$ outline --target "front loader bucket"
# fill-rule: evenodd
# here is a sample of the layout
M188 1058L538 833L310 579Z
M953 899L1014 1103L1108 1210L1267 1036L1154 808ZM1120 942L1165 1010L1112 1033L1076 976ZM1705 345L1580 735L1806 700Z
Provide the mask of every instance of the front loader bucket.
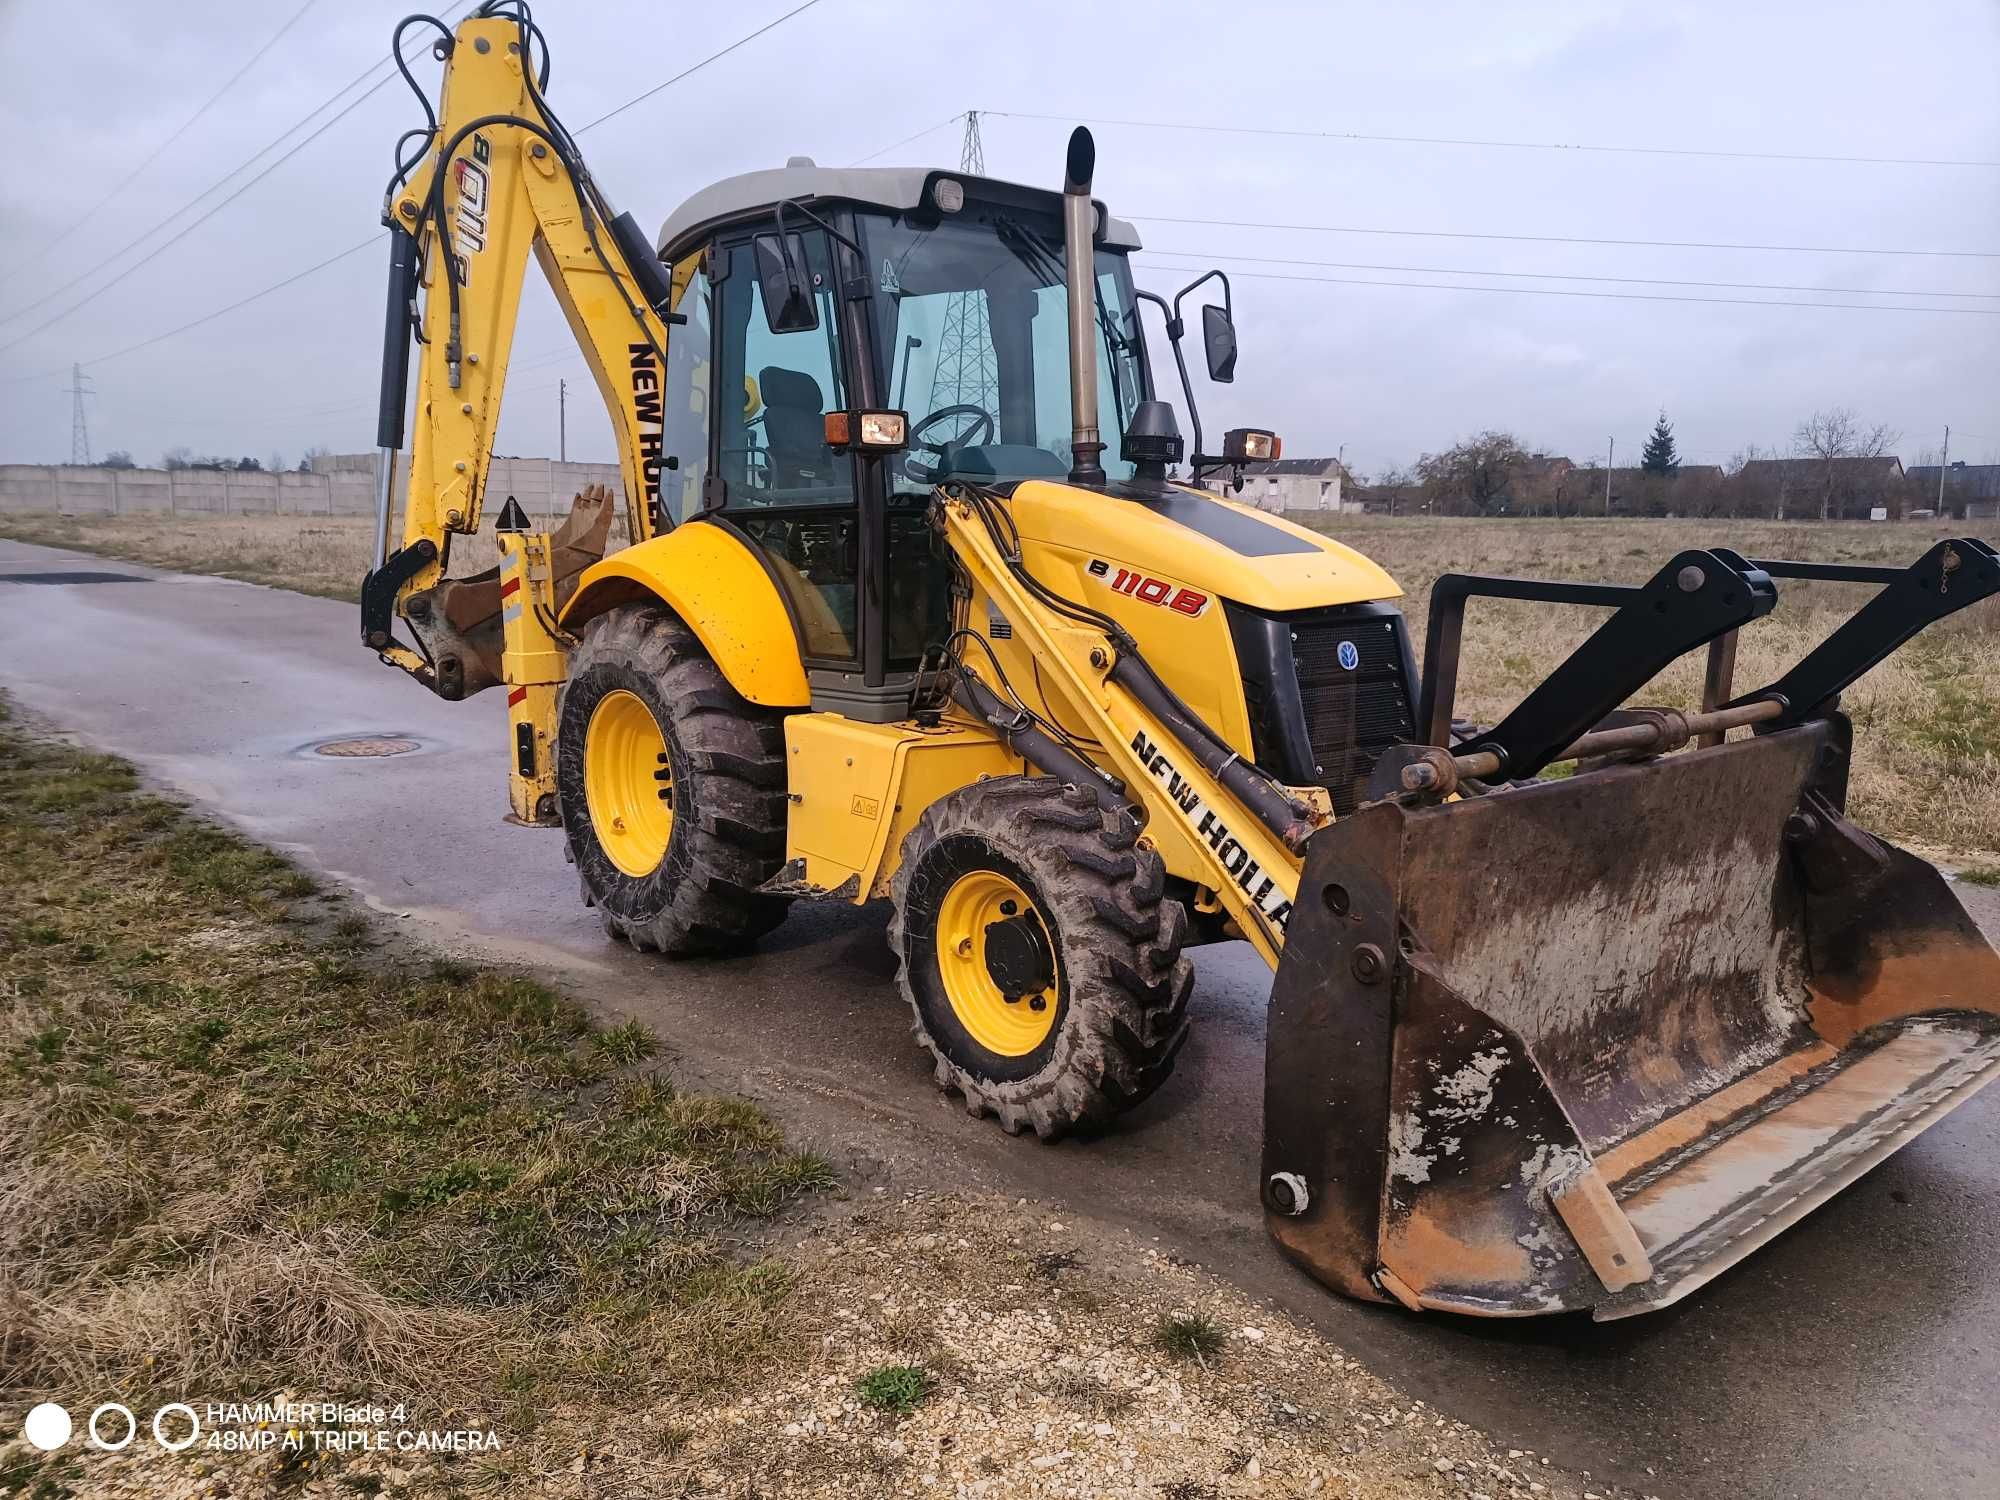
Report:
M1936 870L1843 818L1847 724L1838 714L1754 738L1423 808L1376 802L1313 837L1272 999L1266 1085L1265 1192L1270 1228L1284 1249L1323 1282L1358 1297L1504 1317L1588 1308L1600 1319L1624 1316L1677 1301L1826 1200L2000 1073L2000 962Z

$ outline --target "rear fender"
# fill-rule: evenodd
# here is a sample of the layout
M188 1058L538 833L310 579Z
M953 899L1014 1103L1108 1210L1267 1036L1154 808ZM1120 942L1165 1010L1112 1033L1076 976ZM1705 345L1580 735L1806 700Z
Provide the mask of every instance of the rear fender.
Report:
M750 702L768 707L805 708L810 697L795 627L781 594L750 545L722 526L692 522L614 554L586 570L559 622L573 632L593 618L622 605L655 601L664 604L692 629L732 687Z

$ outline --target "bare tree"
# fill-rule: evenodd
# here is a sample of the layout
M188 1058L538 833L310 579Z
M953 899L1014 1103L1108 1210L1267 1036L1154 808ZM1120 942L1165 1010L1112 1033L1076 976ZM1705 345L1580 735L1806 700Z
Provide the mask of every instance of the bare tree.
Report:
M1462 505L1477 514L1486 514L1505 496L1514 469L1529 458L1519 441L1509 432L1485 431L1439 454L1423 454L1415 468L1423 488L1427 505L1433 511L1446 511Z
M1412 466L1391 464L1372 483L1374 488L1384 494L1389 514L1393 516L1408 505L1410 497L1421 490L1421 481Z
M1797 426L1792 440L1795 454L1818 463L1820 474L1820 519L1830 518L1835 484L1835 463L1842 459L1883 457L1898 442L1900 434L1882 423L1864 430L1857 415L1849 408L1837 407L1818 411Z

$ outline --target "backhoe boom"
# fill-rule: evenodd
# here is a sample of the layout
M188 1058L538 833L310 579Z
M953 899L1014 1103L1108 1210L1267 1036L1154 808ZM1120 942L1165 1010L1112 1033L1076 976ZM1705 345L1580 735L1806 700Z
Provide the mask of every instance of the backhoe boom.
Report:
M520 18L481 10L450 38L438 119L417 165L388 193L383 212L393 238L381 413L377 559L363 590L364 639L384 657L450 699L506 683L515 751L510 782L515 817L548 822L552 800L553 711L562 658L554 622L580 571L603 554L609 520L602 495L588 495L556 536L531 527L516 506L498 521L502 567L449 580L451 538L478 534L528 258L538 261L605 401L620 454L627 535L644 541L672 525L662 508L662 384L668 337L668 280L634 225L613 217L530 73L530 31ZM401 441L411 334L417 338L416 387L400 547L391 552L392 468ZM395 620L402 620L415 646L396 639Z

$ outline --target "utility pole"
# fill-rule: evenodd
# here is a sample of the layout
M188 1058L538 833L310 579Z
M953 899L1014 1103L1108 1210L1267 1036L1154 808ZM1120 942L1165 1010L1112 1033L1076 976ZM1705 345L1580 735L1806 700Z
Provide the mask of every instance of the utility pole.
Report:
M93 463L87 428L85 399L95 394L88 383L88 378L82 375L80 364L72 364L72 387L65 388L73 397L72 434L72 452L70 462L74 465L86 466Z
M1611 513L1611 490L1612 470L1615 459L1615 435L1608 438L1608 445L1604 497L1604 513L1608 518Z
M1941 517L1944 513L1944 488L1949 449L1949 428L1948 423L1944 430L1943 446L1940 455L1940 459L1936 508L1936 513Z
M559 379L559 461L566 462L566 379Z

